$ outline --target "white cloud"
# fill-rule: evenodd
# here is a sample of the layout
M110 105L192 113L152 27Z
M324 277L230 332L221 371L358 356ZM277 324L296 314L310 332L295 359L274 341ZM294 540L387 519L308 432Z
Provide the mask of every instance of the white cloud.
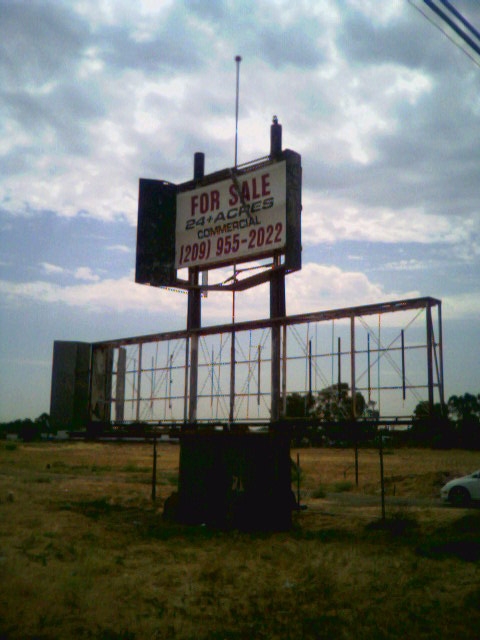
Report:
M6 300L10 299L14 301L19 299L50 304L64 304L71 307L83 307L86 311L99 312L111 311L120 312L137 311L141 310L150 313L175 313L181 309L185 303L186 296L176 293L136 284L131 276L118 279L107 279L88 284L60 285L43 281L16 283L5 281L0 281L0 291Z
M116 251L122 253L130 253L132 252L132 248L127 246L127 245L118 244L116 245L111 245L106 247L106 250L111 251Z
M187 296L184 291L176 291L136 284L132 273L123 278L99 280L88 268L81 273L91 282L84 284L61 285L40 280L20 283L0 281L0 292L5 302L18 303L22 301L50 304L59 304L82 308L88 312L114 312L118 313L141 312L168 317L170 328L183 328L186 322ZM288 314L305 313L420 297L418 290L388 291L381 284L370 281L367 275L359 271L344 271L336 266L307 263L300 272L286 276L286 301ZM269 317L269 285L265 284L236 294L235 301L237 322ZM209 292L208 297L202 299L202 325L230 323L232 315L232 292ZM455 318L469 318L478 319L480 315L480 293L443 296L444 317L448 319ZM407 264L406 268L417 268L417 264Z
M385 270L404 271L415 271L422 270L428 267L432 267L430 263L428 264L424 261L415 259L410 259L400 260L393 262L385 263L380 268Z
M46 262L41 262L40 265L43 271L48 274L58 274L63 273L66 271L63 267Z
M444 296L442 300L443 318L448 320L461 318L478 321L480 317L480 292L479 290L471 292ZM478 345L472 345L472 348L476 348Z
M381 285L371 282L364 273L357 271L343 271L335 266L325 266L314 263L309 263L303 267L301 271L292 275L287 278L288 306L288 312L292 314L322 310L349 307L404 298L417 297L419 292L386 292Z
M79 267L74 271L74 275L75 279L89 281L96 282L100 280L100 276L92 272L92 270L88 267Z
M343 240L353 240L392 243L442 243L463 244L469 241L472 234L469 222L463 226L457 218L428 214L421 208L411 208L396 210L386 207L359 206L351 201L319 196L314 196L311 192L307 192L304 199L302 221L302 230L303 242L309 246L324 242L333 242Z

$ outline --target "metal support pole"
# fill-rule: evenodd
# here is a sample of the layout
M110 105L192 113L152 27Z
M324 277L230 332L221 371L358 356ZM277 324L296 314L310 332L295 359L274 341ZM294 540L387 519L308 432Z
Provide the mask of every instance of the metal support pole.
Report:
M406 382L405 359L405 348L404 331L402 328L401 333L401 353L402 375L402 395L404 401L406 398Z
M234 164L235 168L237 167L238 153L238 128L239 106L239 82L240 68L241 56L237 55L235 58L236 66L236 99L235 122L235 151Z
M311 405L312 397L312 342L313 341L309 340L308 355L308 392L309 406Z
M282 326L282 414L284 417L286 413L287 391L287 327L285 323Z
M230 424L234 422L235 414L235 385L236 363L236 343L235 345L236 337L235 330L232 328L231 337L230 366L230 396L229 419ZM235 290L232 295L232 327L235 322ZM236 265L234 265L234 283L236 280Z
M359 485L359 470L358 453L358 449L359 449L358 445L358 441L356 438L355 443L354 449L355 459L355 481L357 488Z
M433 337L432 316L430 304L427 304L426 311L426 323L427 345L427 365L428 387L428 392L429 414L433 418L434 408L433 372Z
M443 344L442 321L442 317L441 302L439 302L437 308L438 317L439 353L440 370L438 384L439 382L439 392L442 411L444 410L445 401L444 390L444 381L443 358Z
M136 415L136 421L138 422L140 418L141 391L141 383L142 361L142 343L140 343L139 346L138 371L137 369L137 382Z
M297 451L297 506L300 507L300 501L301 497L300 492L300 483L301 479L300 476L301 472L300 463L300 455Z
M260 406L261 390L261 345L258 345L257 350L257 358L258 376L257 395L257 405Z
M189 408L188 414L190 423L195 423L197 416L197 396L198 374L198 350L199 338L197 333L193 333L190 338L190 363ZM191 288L188 292L188 330L200 328L200 311L201 299L200 288ZM194 268L189 270L190 274L190 286L197 287L199 283L199 270Z
M184 423L186 423L188 419L188 402L189 380L189 364L190 342L190 338L187 336L185 346L185 365L184 388Z
M153 439L153 455L152 478L152 489L151 498L153 502L156 498L156 479L157 457L157 435L155 431Z
M338 386L337 388L338 396L340 396L341 380L341 337L338 337L337 361L338 365L337 367L338 371Z
M381 432L379 435L379 447L380 469L381 493L381 502L382 516L382 520L385 520L385 494L384 471L383 446L383 440Z
M350 352L351 368L351 385L352 407L352 419L355 420L357 416L356 403L356 375L355 366L356 362L355 353L355 318L352 314L350 321L350 346L351 354Z
M368 405L370 408L371 404L371 364L370 341L370 333L367 333L367 375L368 383L367 381L368 391Z
M280 386L281 356L281 329L280 324L275 324L271 329L271 421L276 423L280 418ZM275 269L272 273L270 283L270 317L273 318L285 317L285 272ZM279 265L279 257L275 257L275 266Z
M235 414L235 379L236 359L235 340L236 338L234 329L232 330L231 335L230 365L230 392L229 415L229 422L232 423L234 422Z
M188 307L187 328L188 332L201 328L201 289L199 285L199 272L198 268L190 268L189 273ZM193 333L190 337L190 369L189 402L188 419L190 423L195 423L197 418L198 366L198 350L199 338L197 333ZM194 154L194 180L201 179L204 175L204 163L205 157L203 153L198 152Z

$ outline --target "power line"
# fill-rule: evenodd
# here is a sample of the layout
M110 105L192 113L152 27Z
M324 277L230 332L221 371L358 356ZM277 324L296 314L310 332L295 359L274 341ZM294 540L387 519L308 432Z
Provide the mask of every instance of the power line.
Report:
M408 0L410 4L420 12L430 23L436 27L454 44L459 48L476 64L480 67L480 32L447 0Z

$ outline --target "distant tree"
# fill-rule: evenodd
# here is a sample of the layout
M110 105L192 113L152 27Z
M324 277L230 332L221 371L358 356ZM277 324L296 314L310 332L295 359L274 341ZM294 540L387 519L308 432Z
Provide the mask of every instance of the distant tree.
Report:
M412 427L409 434L411 441L418 445L430 446L446 448L455 446L456 442L456 437L454 425L449 418L444 407L439 403L434 403L431 411L429 401L420 401L415 408L412 417Z
M41 433L48 432L50 427L48 414L43 413L33 421L29 418L25 419L19 419L8 422L0 423L0 437L5 438L9 434L15 434L24 441L31 441L40 439Z
M39 429L43 432L49 432L51 427L50 422L50 415L44 412L35 419L35 424L38 425Z
M322 420L330 422L335 422L349 420L353 417L353 402L348 383L341 383L324 388L319 392L315 400L312 412L315 416ZM366 408L366 403L365 399L361 393L357 391L355 395L355 415L357 418L363 416Z
M468 420L473 420L480 421L480 393L476 396L466 392L463 396L458 396L454 395L449 398L448 403L448 411L454 421Z
M313 398L308 394L293 393L287 395L285 417L290 418L302 418L311 417L311 411L313 404Z
M40 430L39 425L34 422L30 419L25 419L27 420L23 420L18 433L20 438L25 442L30 442L35 440L40 439Z
M459 445L466 448L480 449L480 394L474 395L466 392L463 396L452 395L448 401L448 409L450 417L455 424Z
M286 401L285 418L290 422L292 429L292 439L295 446L301 446L306 443L317 445L321 443L323 434L323 430L316 425L306 424L306 419L313 417L311 412L313 405L313 398L311 394L301 394L296 392L287 395Z
M375 412L372 406L368 407L365 399L361 392L355 392L355 413L353 409L353 400L348 383L342 383L338 385L332 385L321 390L316 396L312 412L321 422L325 422L324 429L326 436L333 441L356 442L367 440L373 438L376 432L375 420L378 416L378 412ZM361 421L368 418L368 422Z

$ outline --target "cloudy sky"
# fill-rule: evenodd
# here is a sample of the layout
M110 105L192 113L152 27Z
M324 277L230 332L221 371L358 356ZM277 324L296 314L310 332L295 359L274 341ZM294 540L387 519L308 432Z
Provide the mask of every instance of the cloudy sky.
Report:
M0 420L36 416L49 409L52 346L54 339L92 341L185 328L186 295L134 284L138 181L140 177L182 182L192 177L194 151L205 152L207 173L234 165L236 54L243 56L240 70L239 163L267 155L272 114L283 124L283 145L303 155L303 270L287 279L287 313L320 310L430 295L443 300L446 394L480 391L480 67L406 0L145 0L0 0ZM237 296L238 318L267 317L264 288ZM204 300L203 324L228 321L231 302L227 293ZM457 0L454 5L480 30L480 6L477 0Z

